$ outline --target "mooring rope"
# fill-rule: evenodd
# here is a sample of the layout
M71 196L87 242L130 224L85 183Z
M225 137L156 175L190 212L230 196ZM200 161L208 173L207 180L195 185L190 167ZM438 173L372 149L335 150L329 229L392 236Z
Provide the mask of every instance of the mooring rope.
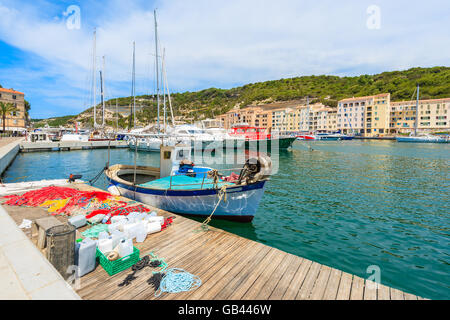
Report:
M104 171L108 169L108 166L105 166L96 176L88 181L91 186L100 178Z
M199 231L207 231L209 230L209 226L208 225L213 215L217 209L222 200L224 200L225 203L227 201L226 196L226 189L227 185L223 185L219 191L218 195L219 197L219 199L212 212L202 223L198 230Z
M197 276L191 274L180 268L172 268L168 269L166 275L162 279L159 287L157 291L155 291L155 297L159 297L163 292L173 293L177 293L185 291L190 291L197 288L201 285L201 279Z

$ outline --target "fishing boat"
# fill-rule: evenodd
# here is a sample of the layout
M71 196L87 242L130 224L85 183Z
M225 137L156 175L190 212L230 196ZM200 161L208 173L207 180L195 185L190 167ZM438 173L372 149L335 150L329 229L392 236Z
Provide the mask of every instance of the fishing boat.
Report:
M227 176L210 167L195 166L191 160L191 147L187 145L178 145L174 146L161 146L160 157L160 167L138 166L116 164L104 171L110 184L108 189L111 193L140 201L158 208L182 215L203 216L210 216L213 212L213 218L232 220L246 222L252 221L264 192L266 182L271 174L272 166L270 158L265 154L246 151L245 163L241 169L231 169L223 170L231 173ZM239 170L239 174L233 172Z
M231 137L235 138L244 137L245 139L245 150L254 149L262 150L265 146L267 151L267 152L271 152L273 146L276 147L277 145L279 150L285 150L292 146L292 143L296 140L296 136L275 136L268 132L266 128L254 127L250 126L246 123L233 125L229 133Z
M416 104L415 120L414 127L414 131L408 136L400 137L402 136L396 137L397 142L421 143L449 143L450 141L449 137L434 136L430 134L425 133L417 134L418 121L419 113L418 114L419 104L419 96L420 88L419 84L417 85Z

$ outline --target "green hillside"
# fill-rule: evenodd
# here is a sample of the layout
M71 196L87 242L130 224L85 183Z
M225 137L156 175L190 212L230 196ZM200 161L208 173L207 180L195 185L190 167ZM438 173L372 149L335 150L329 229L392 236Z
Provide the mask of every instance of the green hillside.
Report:
M195 92L175 93L171 95L175 115L191 120L196 120L219 115L228 111L236 105L243 106L271 101L285 101L303 98L307 95L316 101L324 101L327 105L336 106L338 100L348 97L372 95L387 92L391 93L391 100L410 100L418 82L421 87L421 99L426 99L450 97L450 67L434 67L432 68L414 68L403 71L386 72L374 75L364 75L352 77L343 77L322 75L318 76L306 76L254 83L230 89L211 88ZM146 106L143 111L137 114L138 120L146 124L156 118L156 102L153 96L137 96L140 105ZM119 105L126 106L132 102L132 97L123 97L118 99ZM120 124L125 125L127 119L121 119ZM111 105L115 105L115 99L110 101Z

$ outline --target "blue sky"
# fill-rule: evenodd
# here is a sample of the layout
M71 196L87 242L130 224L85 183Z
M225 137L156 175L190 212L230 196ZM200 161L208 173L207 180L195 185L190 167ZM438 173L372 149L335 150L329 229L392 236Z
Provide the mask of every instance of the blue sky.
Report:
M290 0L273 1L257 0L241 0L215 1L211 0L119 1L86 1L0 0L0 83L3 87L16 89L25 93L32 106L31 115L35 118L76 114L90 106L90 91L93 29L97 27L97 67L101 65L101 57L105 55L106 98L131 95L132 42L136 40L136 94L151 94L154 89L154 39L153 10L157 7L160 43L166 50L167 75L170 88L173 92L193 91L211 87L230 88L248 83L296 76L327 74L348 76L406 69L411 67L450 66L450 2L446 0L411 1L359 0L334 1ZM80 7L80 29L68 29L68 17L63 14L71 4ZM375 5L378 11L369 10Z

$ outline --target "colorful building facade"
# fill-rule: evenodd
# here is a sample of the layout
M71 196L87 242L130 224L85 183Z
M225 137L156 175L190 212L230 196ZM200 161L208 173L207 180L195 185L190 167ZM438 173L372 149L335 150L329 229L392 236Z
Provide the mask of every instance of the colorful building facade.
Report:
M15 107L15 111L10 112L6 115L5 124L5 131L22 131L26 130L27 118L25 107L24 93L11 89L0 88L0 101L4 103L11 103ZM3 117L0 117L0 130L3 130Z

